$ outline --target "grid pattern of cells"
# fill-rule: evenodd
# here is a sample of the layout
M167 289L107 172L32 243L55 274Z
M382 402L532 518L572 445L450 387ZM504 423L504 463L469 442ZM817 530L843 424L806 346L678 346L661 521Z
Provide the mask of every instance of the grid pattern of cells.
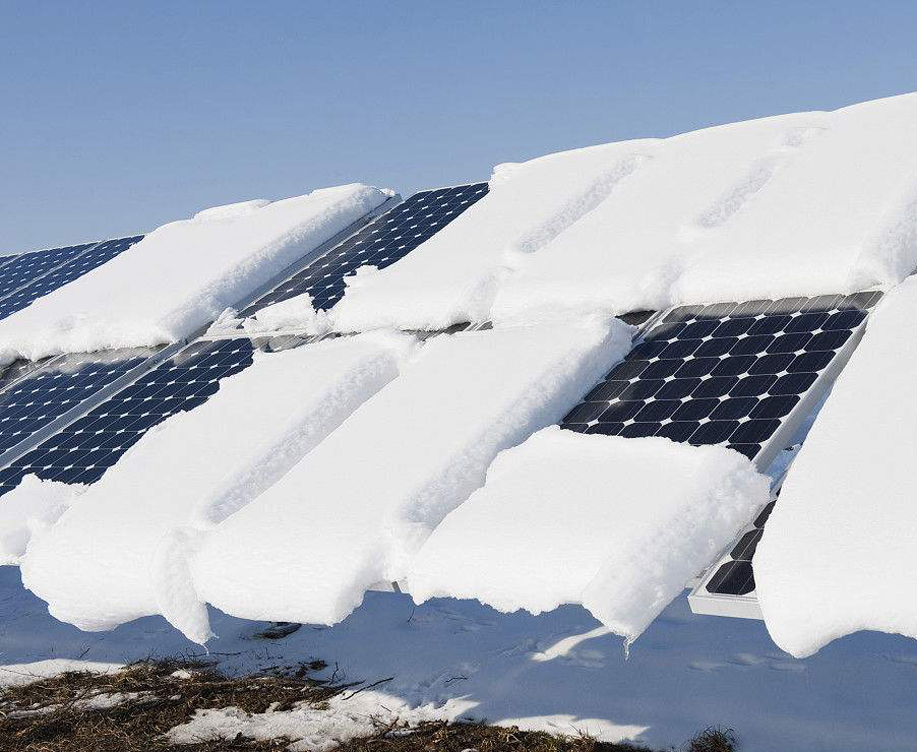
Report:
M35 300L82 276L115 257L143 238L143 235L106 241L93 247L88 245L88 250L27 284L0 301L0 320L26 307ZM4 273L0 268L0 277Z
M228 340L196 342L144 374L0 472L0 493L4 493L17 485L24 475L34 473L43 479L71 483L92 483L98 480L111 465L150 428L173 414L191 409L204 402L217 391L219 381L248 367L253 361L253 353L258 345L247 337Z
M91 355L70 355L57 358L15 382L0 395L0 452L5 452L31 436L144 361L149 352L125 351ZM4 373L3 378L8 383L27 369L28 365L24 364L9 373Z
M57 266L71 260L79 254L96 244L92 243L40 251L25 253L18 256L12 261L0 267L0 297L5 296L23 286Z
M877 291L844 296L838 295L678 307L649 329L642 341L565 417L562 427L582 432L629 437L664 436L676 441L700 445L722 444L754 458L833 359L882 294Z
M308 293L316 310L329 309L342 298L345 288L344 277L351 274L359 267L369 265L382 269L398 261L436 233L486 194L488 190L487 182L421 192L416 194L372 222L331 250L283 282L245 309L241 315L250 316L263 307L280 302L304 293Z

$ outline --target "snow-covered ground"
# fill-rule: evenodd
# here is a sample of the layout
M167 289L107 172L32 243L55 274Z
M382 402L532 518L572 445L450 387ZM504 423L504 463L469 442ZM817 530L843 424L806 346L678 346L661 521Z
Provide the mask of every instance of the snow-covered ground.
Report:
M679 744L708 724L730 725L737 730L744 752L845 752L913 750L917 731L917 715L913 711L913 689L917 680L917 647L912 640L878 633L861 633L834 642L809 659L795 660L773 645L762 622L693 616L681 596L654 621L624 660L622 639L604 632L583 607L567 606L535 618L522 612L503 615L474 601L435 599L416 607L406 595L372 592L355 612L334 628L306 626L280 641L250 639L264 625L211 612L212 625L221 636L210 648L228 671L292 664L314 658L326 660L341 680L374 682L393 677L357 708L344 702L357 728L381 704L403 718L470 717L570 733L583 729L609 740L634 737L659 746ZM45 604L20 586L18 568L0 566L0 682L14 681L88 664L98 669L143 658L187 653L200 656L205 652L158 617L145 617L105 633L86 633L48 617ZM236 718L236 723L250 730L260 721ZM225 714L209 719L231 729ZM330 729L342 718L319 719Z

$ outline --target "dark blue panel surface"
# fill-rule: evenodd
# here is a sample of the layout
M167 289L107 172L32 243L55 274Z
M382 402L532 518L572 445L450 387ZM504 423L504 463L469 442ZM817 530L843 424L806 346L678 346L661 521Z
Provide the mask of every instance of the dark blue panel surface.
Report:
M279 338L251 340L247 338L194 342L176 355L138 377L135 381L109 398L0 472L0 493L4 493L17 485L25 474L34 473L43 479L71 483L94 483L131 446L149 429L173 414L191 409L204 402L217 391L220 380L239 372L251 365L255 348L277 350L303 343L302 338Z
M140 240L143 236L130 237L106 241L95 246L83 246L84 252L49 272L37 278L0 301L0 319L26 307L35 300L82 276L115 257ZM4 270L0 267L0 279Z
M308 292L316 310L331 308L342 296L345 288L344 277L351 274L359 267L369 265L382 269L398 261L453 220L487 193L488 183L479 183L418 193L367 225L357 233L289 278L241 312L243 316L250 316L263 307Z
M95 244L91 243L41 251L25 253L18 256L12 261L0 267L0 297L5 296L22 286L27 284L51 269L70 260Z
M628 437L662 436L694 444L724 444L753 458L803 396L881 296L878 291L853 295L721 303L705 306L685 306L671 310L647 332L643 339L565 418L561 426L576 431Z
M29 373L30 363L14 364L2 379L9 384L16 377L25 375L0 394L0 453L9 450L144 361L151 352L130 350L90 355L71 355L55 359Z

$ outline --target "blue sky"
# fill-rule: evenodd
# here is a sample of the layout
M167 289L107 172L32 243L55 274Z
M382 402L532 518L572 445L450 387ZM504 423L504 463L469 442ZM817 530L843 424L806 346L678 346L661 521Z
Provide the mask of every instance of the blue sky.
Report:
M406 195L419 188L488 178L493 163L525 159L561 149L634 137L668 135L708 125L804 109L824 109L917 89L917 2L752 3L616 2L349 2L41 3L0 1L0 167L0 253L145 231L210 205L252 198L275 198L304 193L315 187L357 181L393 187Z

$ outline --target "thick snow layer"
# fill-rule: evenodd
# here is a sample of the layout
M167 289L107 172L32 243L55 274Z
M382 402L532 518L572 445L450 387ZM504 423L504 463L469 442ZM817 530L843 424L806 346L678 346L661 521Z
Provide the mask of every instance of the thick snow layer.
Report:
M336 328L347 331L379 324L410 328L436 328L466 320L524 324L557 310L623 312L677 304L842 292L900 282L917 264L917 141L909 136L917 129L917 93L826 112L799 113L710 128L666 139L629 141L556 154L494 173L490 193L397 265L354 281L332 313Z
M810 655L832 640L858 630L879 630L917 637L917 569L913 532L917 527L917 477L914 473L914 449L917 444L917 402L913 398L917 356L914 323L917 318L917 279L912 277L886 296L869 320L864 338L838 380L791 469L756 552L754 564L757 594L768 629L779 646L797 657Z
M164 225L112 260L0 322L0 356L8 360L18 356L33 359L55 354L152 345L179 340L215 319L226 308L238 302L309 251L330 238L388 199L387 191L355 184L313 191L307 195L266 204L248 202L198 213L194 218Z
M139 616L162 613L194 640L203 643L210 635L206 612L190 585L186 560L197 544L200 530L207 529L257 497L317 445L358 406L398 374L399 364L412 353L415 341L405 334L378 333L321 342L278 353L256 353L254 365L221 382L218 392L195 410L177 414L151 430L44 535L32 542L21 564L25 584L48 603L52 615L88 630L107 629Z
M628 350L632 329L614 319L592 319L575 324L535 326L444 335L429 341L407 371L359 408L345 423L275 485L208 535L191 566L200 597L229 613L246 617L329 623L339 622L359 604L366 588L378 582L403 579L415 553L442 518L483 484L487 467L499 452L522 441L532 432L555 422Z
M25 476L14 490L4 495L0 508L0 564L18 564L31 538L51 526L87 487L80 484L68 484L42 480L31 474Z
M552 425L498 456L488 471L486 484L443 520L417 555L408 577L409 591L419 603L435 595L477 599L507 613L522 608L538 615L566 603L580 603L615 632L633 641L684 588L687 581L706 566L768 498L769 479L757 473L749 459L723 447L681 445L664 438L629 439L573 433Z
M434 330L467 321L486 322L497 287L521 256L537 251L616 191L619 184L640 167L653 140L609 144L550 155L521 164L498 164L490 180L489 193L398 263L375 273L350 277L344 298L335 307L335 326L342 331L353 331L391 324L397 328Z

